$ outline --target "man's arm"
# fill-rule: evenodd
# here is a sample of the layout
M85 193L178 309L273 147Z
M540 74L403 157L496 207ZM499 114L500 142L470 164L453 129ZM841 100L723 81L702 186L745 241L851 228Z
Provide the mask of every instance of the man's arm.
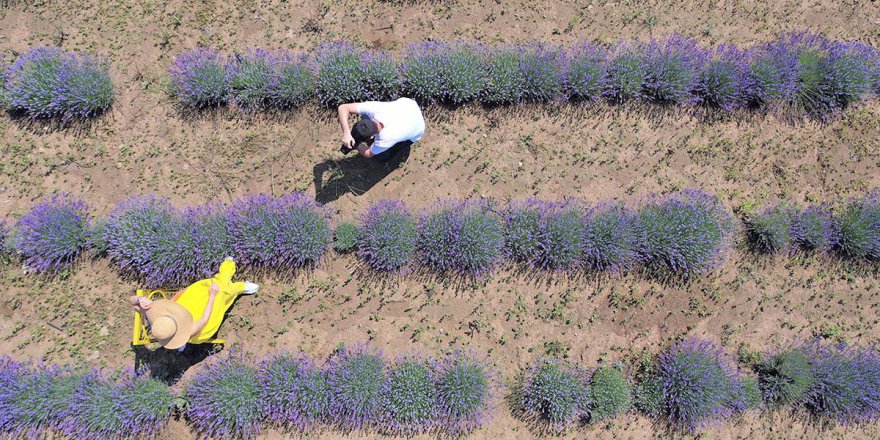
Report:
M347 103L339 105L338 110L338 118L342 132L342 140L343 146L350 148L354 148L354 140L351 135L351 129L349 123L349 116L353 113L357 113L357 110L359 103Z
M364 143L361 143L358 147L358 151L360 155L366 158L372 158L374 155L372 151L371 146Z
M211 316L215 299L219 291L219 287L216 283L212 283L209 292L209 299L207 303L204 311L200 319L194 323L192 332L190 338L196 335L202 330L209 320Z

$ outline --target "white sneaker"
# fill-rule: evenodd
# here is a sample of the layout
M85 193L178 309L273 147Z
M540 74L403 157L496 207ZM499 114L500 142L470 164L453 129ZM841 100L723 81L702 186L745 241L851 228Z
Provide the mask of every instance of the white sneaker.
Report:
M245 287L242 293L242 294L249 295L254 294L258 291L260 286L257 284L249 281L245 281Z
M225 261L234 261L233 257L231 256L227 256L225 259Z

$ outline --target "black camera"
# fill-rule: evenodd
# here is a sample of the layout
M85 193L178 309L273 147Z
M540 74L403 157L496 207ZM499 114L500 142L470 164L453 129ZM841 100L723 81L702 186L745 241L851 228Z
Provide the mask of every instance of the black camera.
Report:
M346 145L342 145L339 151L343 154L346 155L350 153L353 149Z

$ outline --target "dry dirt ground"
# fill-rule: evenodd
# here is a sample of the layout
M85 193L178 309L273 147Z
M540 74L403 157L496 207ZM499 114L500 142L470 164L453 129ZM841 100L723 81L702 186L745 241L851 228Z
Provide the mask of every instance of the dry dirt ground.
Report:
M417 210L445 197L487 196L501 199L581 197L589 201L615 198L634 203L651 193L696 187L718 194L731 209L742 210L787 198L800 202L840 201L880 186L880 102L850 110L828 124L792 124L761 115L713 118L667 109L545 107L426 109L429 130L403 167L381 169L356 159L342 159L337 151L338 129L329 110L312 107L281 115L246 117L232 113L182 116L166 93L166 68L176 54L199 43L227 50L255 47L308 50L325 39L344 38L393 51L427 38L467 38L490 42L537 40L568 43L583 39L605 42L679 32L706 43L729 42L750 46L783 31L808 29L830 36L880 45L880 3L873 1L549 1L538 4L522 1L226 1L20 1L0 10L0 52L10 55L41 43L108 56L118 93L113 111L89 126L57 130L50 124L28 124L0 116L0 218L15 219L43 195L62 190L81 196L102 216L117 202L134 194L158 193L180 205L229 200L246 193L306 190L334 208L337 219L353 219L374 200L400 197ZM540 355L565 356L591 368L601 363L630 362L687 333L714 338L732 353L748 353L815 336L869 345L880 341L880 285L877 274L811 257L758 260L737 254L720 270L687 286L663 285L635 276L574 281L558 275L537 279L504 270L481 282L464 285L423 277L377 280L364 276L353 257L332 255L315 270L288 280L258 279L264 290L237 303L220 332L224 338L258 357L281 349L299 349L319 358L328 355L337 344L369 340L390 355L416 350L433 353L462 346L491 355L504 379ZM149 366L171 380L192 375L201 357L170 358L130 348L131 316L122 299L138 287L98 259L49 281L24 274L16 264L5 265L0 276L0 354L115 368L136 363ZM878 426L826 429L804 421L798 414L751 415L703 434L705 438L878 438ZM637 415L570 433L569 438L638 438L675 436ZM492 425L472 435L476 439L536 437L499 402ZM178 420L167 434L174 439L194 437Z

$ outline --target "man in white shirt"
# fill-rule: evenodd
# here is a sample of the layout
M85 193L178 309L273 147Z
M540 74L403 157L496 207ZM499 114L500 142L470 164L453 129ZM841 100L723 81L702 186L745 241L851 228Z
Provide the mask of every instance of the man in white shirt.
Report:
M342 152L346 154L355 149L364 157L386 162L391 159L402 150L408 148L411 144L420 140L425 130L425 122L418 104L414 100L407 98L401 98L390 102L370 101L358 103L351 103L343 104L338 107L338 117L342 132ZM350 128L348 119L351 113L361 114L361 119Z

